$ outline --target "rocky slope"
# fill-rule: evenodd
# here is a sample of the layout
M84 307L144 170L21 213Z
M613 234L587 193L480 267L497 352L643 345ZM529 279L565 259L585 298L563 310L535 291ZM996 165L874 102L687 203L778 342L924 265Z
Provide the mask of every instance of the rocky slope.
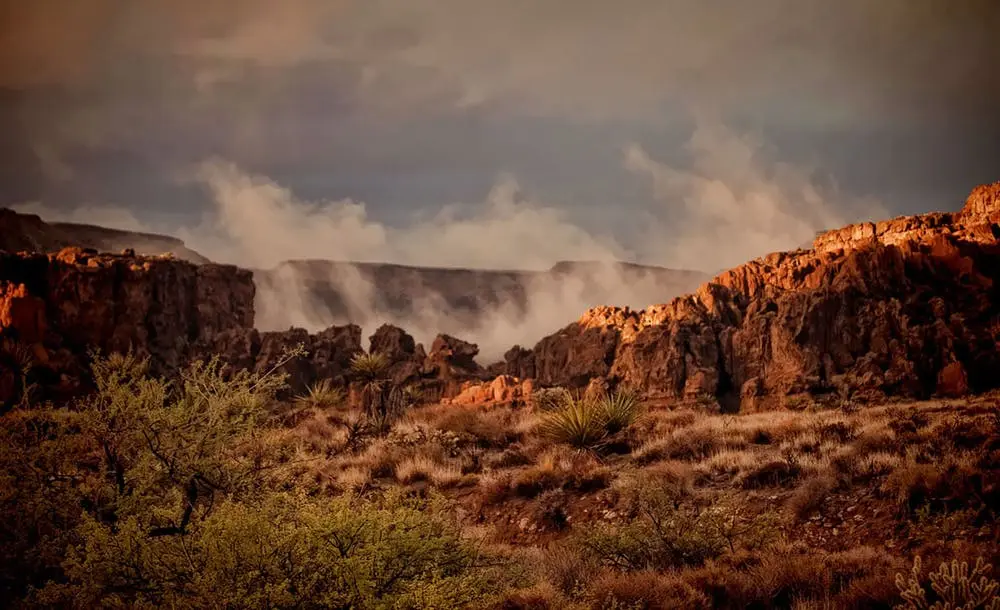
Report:
M542 340L530 351L515 347L496 371L535 379L539 384L581 387L597 381L636 387L648 394L670 400L685 399L718 401L723 407L749 409L778 404L795 404L797 394L830 394L841 397L958 395L1000 386L1000 296L997 283L1000 278L1000 183L975 188L960 212L923 215L849 226L819 235L812 249L772 254L723 273L691 294L645 310L605 307L590 310L575 323Z
M21 375L31 372L30 381L58 393L75 391L87 351L94 347L105 353L133 349L136 353L149 356L155 372L166 372L209 352L216 338L232 330L252 327L254 288L251 273L225 265L196 265L168 257L138 257L130 254L107 255L72 247L50 255L0 252L0 336L4 340L0 358L0 398L7 402L16 396Z

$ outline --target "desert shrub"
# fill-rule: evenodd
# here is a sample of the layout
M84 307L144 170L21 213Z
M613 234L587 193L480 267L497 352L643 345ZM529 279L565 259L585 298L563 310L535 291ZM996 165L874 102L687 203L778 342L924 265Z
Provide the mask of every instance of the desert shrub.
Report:
M973 507L985 508L1000 499L997 490L987 482L989 477L975 467L975 457L965 455L951 455L943 462L936 464L923 464L908 460L891 473L885 482L884 488L895 497L900 509L907 513L913 513L919 508L925 507L934 512L944 512Z
M4 415L0 433L0 509L4 518L0 528L0 598L6 605L34 587L31 604L62 607L302 607L409 608L483 605L498 582L445 514L439 500L419 502L394 493L377 500L310 498L306 492L280 491L289 482L273 475L284 467L285 451L271 455L269 444L261 442L267 408L284 384L276 369L257 373L225 370L217 360L194 363L173 382L148 377L147 361L130 355L94 359L93 370L96 392L72 407L19 409ZM372 471L367 468L355 477L362 488Z
M759 557L742 570L730 565L722 576L719 606L735 608L758 607L800 607L810 604L834 608L886 608L896 595L884 586L890 579L895 562L881 551L863 547L839 553L805 552L802 548L779 546Z
M345 499L318 501L295 495L277 494L252 502L225 502L183 536L149 537L147 519L135 514L113 528L91 520L83 528L84 543L70 552L67 562L68 583L43 588L36 601L51 604L71 602L74 607L119 606L214 607L301 607L406 608L467 606L487 601L491 589L474 548L462 541L456 528L440 516L437 508L396 495L369 504Z
M629 428L635 424L641 415L643 406L639 396L636 392L624 390L604 395L596 400L596 408L602 415L604 427L608 434L616 434Z
M582 553L573 546L565 544L555 544L546 549L539 564L540 570L545 580L553 585L559 592L571 598L580 597L599 572L599 566L592 556Z
M364 383L369 383L381 381L387 378L388 374L389 364L388 360L382 353L366 353L362 352L355 355L352 359L350 365L350 371L357 378Z
M490 468L499 469L509 468L527 465L532 463L531 457L527 455L522 447L518 446L512 446L505 449L498 455L489 456L487 460L487 464Z
M562 401L561 406L547 412L542 421L541 428L542 435L552 441L567 444L580 450L594 450L606 444L610 436L618 434L635 424L641 414L642 404L637 394L626 392L618 392L595 399L571 399Z
M828 495L836 486L836 482L831 476L821 475L808 479L798 487L788 499L786 505L792 516L796 519L804 519L820 507Z
M609 469L599 465L586 454L561 455L557 452L550 452L542 456L537 465L513 473L509 472L493 475L483 486L483 502L488 505L501 502L509 497L534 498L547 491L558 490L587 493L606 488L611 481L612 475Z
M455 485L462 479L463 475L460 465L450 463L446 463L436 460L429 456L415 456L398 463L395 468L395 476L398 481L405 484L420 481L427 481L437 487L447 487Z
M649 447L641 448L639 453L645 452L649 455L643 460L647 463L658 459L668 459L692 461L699 460L709 457L713 452L717 451L722 444L717 434L709 428L684 428L672 432L669 437L661 441L651 443Z
M547 413L543 419L540 429L542 435L549 440L559 443L563 443L582 450L592 450L598 448L607 435L602 412L589 402L581 400L573 400L562 407Z
M921 558L917 555L910 573L905 576L901 573L896 575L896 584L904 603L896 607L900 610L946 610L950 609L985 610L1000 610L1000 582L989 577L992 567L979 558L970 572L968 563L954 560L950 563L942 563L937 571L929 574L932 601L928 599L927 585L922 581L921 566Z
M648 572L629 573L605 573L591 585L591 592L588 596L593 608L603 610L622 610L636 608L651 610L670 610L681 608L694 610L711 608L709 597L673 576Z
M492 606L490 610L547 610L567 607L564 598L549 583L540 583L529 588L512 590L505 593L502 599Z
M659 570L681 566L701 565L707 560L742 547L758 548L764 546L777 536L777 521L772 514L749 515L739 507L714 507L706 509L685 505L672 496L653 489L638 501L638 517L623 525L601 525L579 536L578 543L589 554L606 566L624 571Z
M543 531L563 531L569 526L568 513L569 498L563 490L548 490L539 496L533 512L533 521L540 526Z
M60 578L65 548L77 540L76 528L82 518L81 504L82 496L81 486L91 479L99 478L100 460L90 439L79 433L79 419L75 413L62 409L17 406L0 417L0 607L10 607L32 587L42 586L48 580Z
M650 489L656 489L656 493L679 500L687 498L693 494L695 476L693 468L687 463L676 461L665 461L633 473L624 474L619 477L615 485L621 495L620 502L637 507L643 502Z
M754 467L743 474L739 483L745 488L749 489L772 486L787 486L795 482L802 475L802 469L794 459L784 459L767 461Z
M487 411L479 409L460 409L447 414L436 423L438 429L472 437L477 446L485 449L505 447L520 440L522 435L513 427L514 412L500 408Z
M326 408L335 407L343 404L346 396L344 390L334 385L331 379L322 379L310 386L305 394L296 397L295 402L300 406L318 408Z

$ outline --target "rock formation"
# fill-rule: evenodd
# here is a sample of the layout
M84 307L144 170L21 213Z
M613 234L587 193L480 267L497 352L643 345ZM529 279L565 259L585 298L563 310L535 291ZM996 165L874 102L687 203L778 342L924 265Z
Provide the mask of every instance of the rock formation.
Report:
M803 394L848 398L959 396L1000 386L1000 187L1000 183L975 188L962 210L853 225L818 235L812 248L767 255L725 272L686 296L641 310L599 306L530 349L514 346L501 361L484 369L475 360L479 347L442 333L427 351L402 329L384 324L370 337L371 351L386 355L394 382L417 387L430 399L453 398L455 402L496 402L526 400L533 386L563 386L578 389L628 385L660 400L716 401L726 409L753 409L792 404ZM91 346L107 352L131 349L150 358L155 371L168 374L193 359L219 355L229 366L262 370L275 368L285 350L301 345L305 353L283 365L295 393L322 378L347 383L351 358L362 350L360 326L334 326L316 334L293 328L275 333L254 330L254 283L251 272L225 265L198 265L168 257L102 254L74 247L49 254L0 252L0 401L9 405L27 385L23 373L29 360L34 382L54 396L74 391ZM13 245L19 247L31 233L21 228Z
M299 393L318 380L327 378L340 385L348 385L351 359L362 350L362 329L356 325L334 326L315 334L295 328L277 332L260 332L254 328L254 286L251 273L233 266L209 264L197 265L168 257L143 257L133 253L103 254L79 248L68 248L53 254L0 253L0 405L10 405L30 381L49 398L66 397L80 391L90 350L95 348L104 353L129 351L150 358L152 373L170 375L192 360L218 357L229 367L265 371L276 369L288 374L289 393ZM384 325L370 338L372 351L386 354L394 381L404 385L415 385L435 398L457 394L468 380L484 379L484 372L475 361L477 346L443 334L436 339L429 355L402 329ZM284 362L287 351L302 348L300 354Z
M514 375L533 366L538 384L583 388L594 378L631 386L664 399L712 399L729 408L753 408L790 402L786 397L804 393L870 398L892 395L923 397L933 395L953 396L1000 386L1000 303L997 283L1000 278L1000 187L1000 183L976 188L961 211L955 214L930 214L850 226L818 235L813 249L767 255L721 274L692 294L641 311L604 307L589 310L579 321L540 341L529 354L519 352L507 360L502 371Z
M92 249L102 252L113 252L129 249L144 255L157 255L169 253L180 259L200 264L211 262L207 258L188 248L180 239L163 235L113 229L92 225L73 223L47 223L37 215L17 213L7 208L0 208L0 249L9 252L30 251L42 253L54 253L66 247L76 247Z

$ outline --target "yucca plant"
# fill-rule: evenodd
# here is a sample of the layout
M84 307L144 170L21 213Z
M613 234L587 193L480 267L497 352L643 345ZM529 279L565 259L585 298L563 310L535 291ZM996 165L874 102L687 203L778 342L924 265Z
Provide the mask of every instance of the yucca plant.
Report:
M394 423L403 413L409 405L403 390L399 386L378 382L367 385L362 392L362 403L366 420L374 433L380 435L388 433Z
M607 436L603 413L599 407L592 402L583 400L570 400L561 407L546 414L541 423L540 430L543 436L554 442L567 444L578 449L591 450L598 448Z
M596 402L596 407L603 419L605 430L610 434L616 434L634 425L641 416L643 406L638 394L632 391L620 391L603 395Z
M331 379L323 379L310 386L305 394L296 397L295 402L300 406L306 407L327 408L334 407L342 404L345 399L345 393L342 389L334 385Z
M382 353L359 353L352 358L350 368L352 373L361 380L366 383L375 383L380 382L386 379L388 372L388 360Z

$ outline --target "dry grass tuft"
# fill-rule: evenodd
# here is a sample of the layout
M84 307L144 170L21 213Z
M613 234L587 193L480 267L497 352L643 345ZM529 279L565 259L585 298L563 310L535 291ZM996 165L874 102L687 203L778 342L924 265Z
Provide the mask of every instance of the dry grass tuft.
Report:
M628 608L641 608L653 610L671 610L679 608L698 610L711 608L712 604L708 596L673 575L650 572L624 573L606 572L591 585L593 607L603 609Z
M429 456L419 455L400 461L395 468L395 477L398 482L405 484L409 484L420 481L427 481L436 487L443 488L456 485L463 477L461 466L451 463L441 462Z
M836 480L828 475L821 475L810 478L803 482L787 500L786 507L795 519L802 520L818 509L836 486Z

